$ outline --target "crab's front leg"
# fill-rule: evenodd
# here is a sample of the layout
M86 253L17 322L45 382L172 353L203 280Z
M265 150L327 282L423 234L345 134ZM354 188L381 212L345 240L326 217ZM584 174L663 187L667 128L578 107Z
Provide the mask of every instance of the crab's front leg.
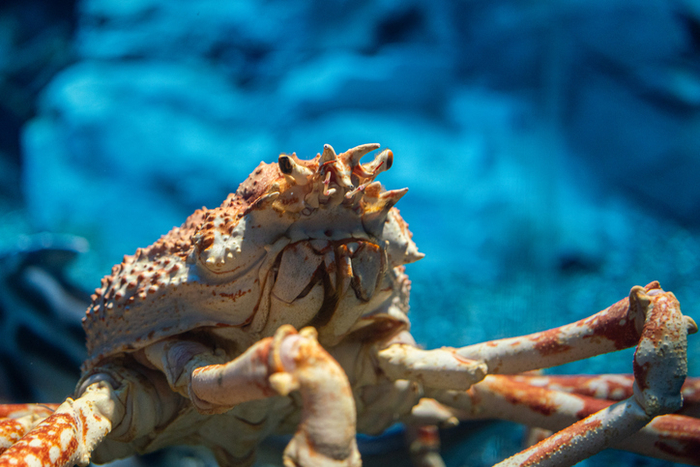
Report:
M426 393L448 404L452 401L445 391L452 382L444 378L430 382L423 376L432 372L437 375L463 372L471 379L482 374L514 373L553 366L638 344L634 360L635 385L634 396L600 411L562 431L508 461L503 465L571 465L633 434L658 415L674 412L682 405L681 387L686 375L686 337L689 332L697 332L697 327L693 320L682 315L678 302L671 293L662 291L657 282L644 287L633 287L630 297L587 319L548 331L518 338L500 340L458 349L438 349L443 362L433 363L428 353L404 344L395 344L377 352L380 366L393 378L406 378L422 381L427 388Z
M632 309L633 304L637 305L638 315L629 312L628 319L633 321L641 315L645 318L633 363L635 380L633 396L597 412L503 462L502 466L519 465L537 459L537 465L571 465L603 449L621 441L637 432L657 416L674 412L682 407L681 388L685 379L687 370L686 353L686 338L688 331L697 332L697 327L691 319L682 315L678 302L672 294L661 290L657 284L651 284L647 289L633 288L630 295L628 308Z
M282 395L298 390L303 402L301 420L296 433L283 453L285 466L360 466L361 462L356 442L356 413L353 395L346 375L341 366L319 345L315 328L304 328L298 334L291 325L280 326L273 337L260 340L235 359L230 362L202 365L203 360L195 354L205 350L200 344L172 341L154 345L147 350L146 356L151 363L163 371L174 389L187 394L197 409L205 413L219 413L227 411L241 403Z
M0 466L37 467L60 467L76 465L88 465L93 448L111 431L113 425L120 422L124 414L123 407L111 385L103 381L95 381L75 400L69 398L51 414L25 434L23 430L32 424L32 417L46 415L46 408L42 413L41 406L27 407L27 414L16 419L6 418L15 422L12 426L16 431L7 434L21 435L21 439L7 448L0 457ZM8 430L10 425L6 423Z
M524 336L497 340L456 349L458 356L487 363L489 374L513 374L555 366L634 346L639 343L634 371L636 376L644 378L644 369L650 367L645 363L646 358L659 352L667 352L666 369L672 369L670 362L682 362L684 379L686 356L686 336L697 331L697 326L691 317L681 315L679 303L672 293L663 291L658 282L653 282L644 287L638 286L633 287L628 297L600 312L582 320L556 328ZM664 344L658 339L664 329L670 333L664 335L670 340ZM661 316L659 323L654 318ZM645 329L648 335L644 339Z

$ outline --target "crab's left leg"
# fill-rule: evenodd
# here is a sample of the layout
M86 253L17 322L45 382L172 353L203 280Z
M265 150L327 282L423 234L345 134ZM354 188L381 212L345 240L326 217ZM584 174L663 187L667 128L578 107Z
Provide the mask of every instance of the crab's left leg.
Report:
M119 423L123 416L123 408L110 384L102 381L98 381L90 385L76 400L69 398L51 414L25 434L0 455L0 467L65 467L75 465L88 465L92 449L110 432L113 422ZM29 407L26 417L41 416L40 410ZM16 430L15 435L27 430L19 426L15 426ZM30 421L29 425L35 424Z
M29 431L55 411L58 406L57 404L10 404L6 405L0 405L0 454L2 454L6 449L14 444Z
M638 344L634 359L635 393L633 397L602 410L562 431L511 459L505 465L519 465L524 462L539 465L571 465L619 441L636 432L656 416L678 410L682 403L680 389L686 375L686 337L688 332L697 332L697 327L691 319L682 315L678 302L673 295L660 289L658 283L633 288L628 298L589 318L548 331L518 338L506 339L458 349L440 349L441 362L430 362L432 355L424 354L416 348L400 344L394 344L378 352L379 365L392 379L406 378L421 381L427 388L448 389L451 383L449 375L462 371L470 379L488 373L515 373L557 365ZM438 390L433 396L441 397Z

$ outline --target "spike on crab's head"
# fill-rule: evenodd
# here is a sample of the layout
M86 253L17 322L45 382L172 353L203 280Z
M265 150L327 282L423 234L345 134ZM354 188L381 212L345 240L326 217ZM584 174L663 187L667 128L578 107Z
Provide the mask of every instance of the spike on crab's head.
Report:
M277 243L292 244L303 240L332 241L365 240L374 242L387 252L392 267L413 262L423 257L417 250L406 224L393 206L407 192L408 188L386 191L375 178L380 173L392 167L393 153L388 149L381 152L370 162L361 165L360 158L378 148L379 144L364 144L337 155L331 145L325 145L323 152L310 160L299 159L295 154L280 154L277 164L260 164L250 177L219 208L209 211L193 238L196 247L193 253L204 270L219 275L238 272L254 257L258 258L262 255L261 246L267 254L273 252Z

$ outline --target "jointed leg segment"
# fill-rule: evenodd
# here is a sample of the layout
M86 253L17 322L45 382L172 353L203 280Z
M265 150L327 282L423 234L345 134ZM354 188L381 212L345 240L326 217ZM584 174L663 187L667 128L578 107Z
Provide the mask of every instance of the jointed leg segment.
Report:
M287 466L359 466L361 462L355 439L356 413L353 395L346 374L340 366L318 343L315 328L306 328L297 333L291 325L279 328L273 337L260 340L231 362L202 365L206 357L197 356L198 350L194 343L176 342L152 349L148 354L149 362L171 373L170 379L178 391L187 392L195 407L205 413L219 413L227 411L241 403L287 394L295 390L299 391L303 402L301 422L294 437L285 450L284 461ZM166 368L164 362L176 361L175 355L188 355L191 359L182 358L180 368L173 364Z
M518 392L502 390L513 386L507 378L489 376L469 392L463 392L467 387L455 387L448 391L440 380L434 385L422 378L427 395L445 404L485 416L490 413L504 419L513 419L537 426L548 426L529 418L533 411L548 413L549 424L569 427L499 465L571 465L605 448L619 443L642 428L657 416L674 412L682 406L681 387L686 375L686 335L697 331L697 326L691 318L682 315L678 302L673 295L660 289L657 282L643 287L634 287L628 298L589 318L558 328L522 337L499 340L457 349L440 349L446 354L454 355L455 362L439 365L455 369L461 367L472 376L479 363L486 364L488 374L507 374L549 367L632 346L638 344L633 363L635 380L632 397L612 405L596 401L586 407L581 406L573 418L563 410L568 394L549 391L538 400L532 399L534 387L528 385L518 404L500 404L497 400L499 392L508 400L518 399ZM377 352L380 368L390 367L393 374L409 377L430 373L432 364L428 358L404 359L404 372L391 367L396 364L397 343ZM475 406L472 399L477 391L485 393L478 397L479 405ZM590 415L581 421L583 414Z
M0 454L14 444L39 423L53 413L59 405L55 404L47 405L33 404L0 405Z
M510 376L513 381L527 384L532 386L570 393L610 401L620 401L632 396L634 392L634 375L630 374L571 375L533 375L527 374ZM683 407L674 413L691 417L700 417L700 377L687 377L681 389L681 394L683 398Z
M123 414L114 392L110 385L102 382L94 382L77 400L69 399L58 407L53 414L34 427L0 456L0 466L39 467L70 466L75 464L83 466L88 465L92 449L111 431L113 421L119 422Z

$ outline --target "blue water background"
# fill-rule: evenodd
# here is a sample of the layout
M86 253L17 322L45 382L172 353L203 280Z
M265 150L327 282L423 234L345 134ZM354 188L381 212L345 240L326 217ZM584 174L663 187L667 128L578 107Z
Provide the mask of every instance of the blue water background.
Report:
M45 231L85 236L91 247L70 272L76 282L93 289L112 265L181 223L196 207L215 207L262 161L275 161L280 152L293 152L311 159L327 142L339 150L374 141L394 150L394 167L380 177L387 188L410 187L398 205L426 259L408 267L413 282L411 318L417 342L427 347L457 346L537 331L583 318L628 295L630 287L656 280L679 297L685 313L700 320L696 298L700 277L700 60L700 5L693 1L506 1L246 1L86 0L75 4L75 22L69 45L71 57L38 92L35 110L20 129L21 205L4 213L3 242L10 243L20 234ZM631 351L575 363L555 372L631 372ZM700 377L700 338L690 337L690 374ZM494 446L483 465L497 461L505 450ZM631 456L623 458L630 465L663 465ZM451 465L462 465L462 455L447 456Z

